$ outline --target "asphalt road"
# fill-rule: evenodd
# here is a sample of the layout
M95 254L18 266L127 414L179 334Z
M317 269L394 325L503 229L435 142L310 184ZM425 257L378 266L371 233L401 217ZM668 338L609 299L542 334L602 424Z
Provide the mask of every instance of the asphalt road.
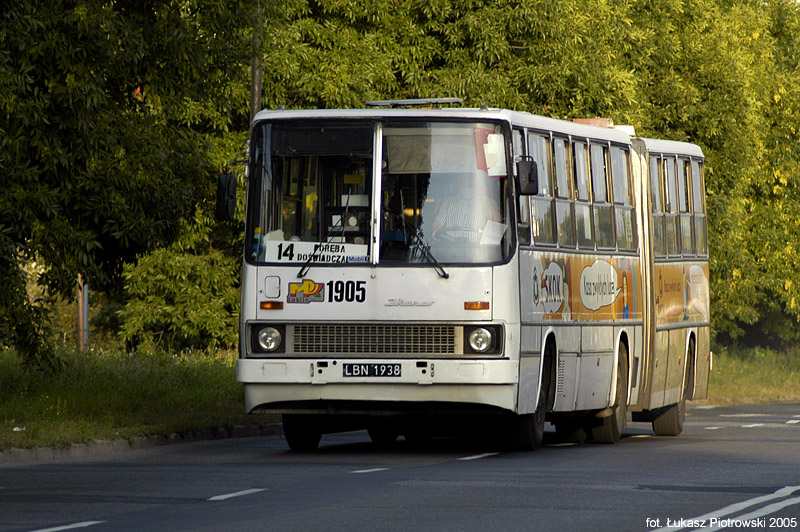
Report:
M401 441L389 448L372 444L365 432L325 435L317 453L290 453L282 437L272 436L208 441L143 449L73 460L44 460L0 465L0 531L212 531L558 531L623 532L627 531L800 530L800 404L711 407L689 405L684 433L676 438L654 437L648 424L630 423L621 442L614 445L558 443L549 432L544 447L533 453L497 453L473 440L439 438L420 448Z

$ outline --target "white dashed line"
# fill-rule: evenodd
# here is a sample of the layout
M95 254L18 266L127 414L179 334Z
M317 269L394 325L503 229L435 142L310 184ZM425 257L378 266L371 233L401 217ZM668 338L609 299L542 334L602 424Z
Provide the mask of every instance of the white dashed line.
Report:
M754 414L720 414L719 418L720 417L727 418L745 418L766 417L770 417L774 414L762 413L756 413Z
M220 501L229 499L241 496L248 495L260 492L265 491L265 489L250 489L241 491L222 495L215 496L206 500L209 501Z
M85 522L74 523L74 524L42 529L37 530L32 532L56 532L76 529L79 528L84 528L98 524L104 523L104 521L83 521Z
M494 452L488 452L486 453L470 456L459 458L456 460L463 461L467 461L476 460L492 456L496 456L500 453Z
M733 504L698 517L681 520L690 523L704 522L712 528L695 529L697 531L708 532L728 527L724 526L714 527L724 518L751 507L787 497L800 490L800 486L787 486L771 494L757 497ZM753 519L776 512L783 508L800 502L800 498L789 499L763 507L748 514L736 517L735 520ZM683 526L668 526L651 531L654 532L675 532L689 527Z
M762 423L761 423L756 423L752 424L742 425L742 428L751 428L762 427L766 425Z
M375 472L386 471L390 469L388 468L375 468L371 469L368 469L351 471L351 473L356 474L371 473Z
M731 528L731 524L739 528L749 526L748 524L757 524L756 521L760 518L777 512L789 506L800 504L800 497L796 497L768 505L760 509L747 514L741 515L734 518L726 519L721 519L722 523L718 525L708 528L696 529L690 532L715 532L722 529Z

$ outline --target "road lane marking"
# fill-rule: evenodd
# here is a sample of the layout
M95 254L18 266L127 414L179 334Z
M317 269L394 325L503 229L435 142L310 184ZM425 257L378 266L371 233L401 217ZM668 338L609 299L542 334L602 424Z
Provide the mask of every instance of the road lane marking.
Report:
M354 474L359 474L376 472L385 471L389 470L389 468L371 468L373 469L356 470L350 472Z
M705 430L718 430L722 428L723 427L717 426L708 426L710 427L705 427Z
M32 532L57 532L75 529L80 528L84 528L98 524L104 523L104 521L83 521L85 522L74 523L74 524L42 529L37 530Z
M770 417L774 414L761 413L757 413L749 414L741 413L739 414L720 414L719 417L730 418L744 418L765 417Z
M457 460L462 461L467 461L476 460L492 456L495 456L499 454L498 452L486 452L488 453L484 453L465 457L457 458Z
M754 522L760 518L777 512L789 506L800 504L800 497L789 499L776 503L771 504L750 513L722 520L723 522L718 525L693 530L690 532L713 532L734 526L739 527L740 523ZM733 523L727 524L724 521L733 521Z
M215 496L206 500L209 501L220 501L242 496L248 495L264 491L267 491L264 489L249 489L232 493Z
M753 428L765 426L765 424L761 423L756 423L752 424L742 425L742 428Z
M800 423L800 419L794 419L786 421L786 424L796 424Z
M707 514L697 517L683 520L687 522L708 521L713 518L718 519L731 515L735 513L754 506L777 499L781 499L787 497L800 490L800 486L788 486L778 490L772 494L760 496L727 506ZM656 529L650 532L676 532L687 527L675 526ZM703 528L703 532L710 532L707 528ZM782 508L773 509L771 514ZM796 499L790 499L782 502L793 501ZM774 504L764 508L769 508L778 504ZM796 504L797 503L793 502L787 505ZM742 519L742 516L735 519ZM757 511L765 510L763 508Z

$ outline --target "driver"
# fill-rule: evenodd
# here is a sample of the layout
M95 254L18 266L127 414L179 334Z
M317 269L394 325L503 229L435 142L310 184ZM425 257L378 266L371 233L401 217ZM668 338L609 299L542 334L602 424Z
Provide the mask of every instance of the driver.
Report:
M485 195L476 193L473 187L474 183L469 180L461 180L458 185L459 195L448 198L444 201L436 216L432 226L432 239L437 242L445 238L474 243L479 243L481 239L481 233L488 221L501 222L502 216L495 202Z

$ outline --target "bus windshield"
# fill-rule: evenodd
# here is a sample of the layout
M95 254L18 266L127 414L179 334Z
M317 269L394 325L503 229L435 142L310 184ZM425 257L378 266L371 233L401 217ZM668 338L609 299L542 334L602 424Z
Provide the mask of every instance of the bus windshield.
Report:
M314 121L294 122L282 121L256 125L251 146L247 222L248 261L260 263L332 264L420 264L433 262L456 264L492 263L504 260L510 252L507 199L506 140L499 126L489 124L408 121L384 123L358 121ZM380 165L375 165L376 146L380 146Z

